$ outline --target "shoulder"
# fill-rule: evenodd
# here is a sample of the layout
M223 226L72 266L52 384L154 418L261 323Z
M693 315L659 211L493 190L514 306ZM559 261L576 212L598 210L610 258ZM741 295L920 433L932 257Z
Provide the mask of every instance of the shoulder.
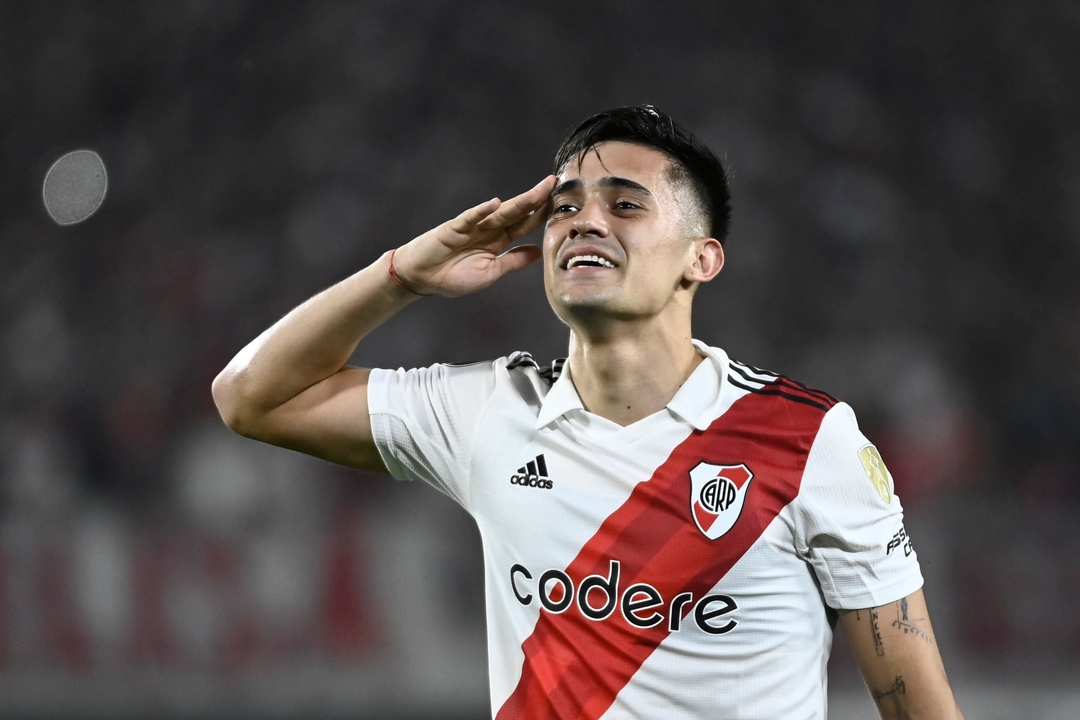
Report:
M501 369L513 396L524 402L530 409L530 413L538 413L549 391L562 374L565 366L566 358L558 358L546 364L540 364L529 352L519 351L511 354L504 359Z
M529 352L519 351L497 359L458 363L438 363L420 368L376 369L371 372L370 384L376 393L391 392L403 392L452 397L464 395L487 396L508 391L526 398L543 398L562 373L566 359L557 359L546 365L540 365Z
M743 391L764 397L784 400L817 409L823 413L827 413L839 404L839 400L825 392L806 385L781 374L729 359L727 367L727 379L730 384Z
M521 374L534 375L550 387L561 375L567 358L557 358L546 365L542 365L534 359L530 352L522 351L516 351L505 358L505 368L508 373L516 371Z
M811 387L780 374L735 361L728 361L728 382L742 393L759 401L754 407L769 408L760 412L772 430L791 440L793 432L800 439L806 461L800 498L810 494L830 498L844 500L841 504L853 508L873 508L899 511L899 501L894 503L893 481L877 449L861 431L854 410L846 403L823 391Z
M853 449L857 452L870 443L861 432L853 409L846 403L821 390L816 389L783 375L735 361L729 361L729 383L762 397L775 399L774 405L786 417L802 417L813 430L813 446L818 453L827 452L847 453ZM790 406L786 412L781 409L784 404L793 404L801 410L792 414Z

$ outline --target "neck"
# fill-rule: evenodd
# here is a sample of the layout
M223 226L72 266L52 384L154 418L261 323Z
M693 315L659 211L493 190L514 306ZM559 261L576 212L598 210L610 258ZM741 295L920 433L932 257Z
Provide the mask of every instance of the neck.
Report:
M620 332L606 332L600 338L575 330L571 331L568 364L572 381L586 410L625 426L663 409L702 360L692 343L689 322L666 327L652 323L646 328L633 326L622 328Z

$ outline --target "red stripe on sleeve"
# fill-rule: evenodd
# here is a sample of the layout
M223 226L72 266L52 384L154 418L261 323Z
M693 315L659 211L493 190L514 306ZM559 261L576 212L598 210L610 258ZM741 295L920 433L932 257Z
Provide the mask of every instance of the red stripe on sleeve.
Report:
M748 393L704 431L696 431L679 445L648 481L637 484L626 502L608 517L565 570L577 585L590 574L607 575L612 558L621 562L620 592L637 583L649 583L669 603L678 593L693 592L693 602L683 606L684 623L694 604L709 591L754 544L768 525L797 496L806 459L824 414L823 410L776 396ZM656 608L666 619L650 629L637 629L624 620L618 609L604 621L589 620L575 606L558 615L542 610L533 632L522 644L525 658L519 683L497 713L496 720L591 720L601 717L637 670L669 633L666 605ZM691 515L689 471L702 461L722 465L746 464L754 474L739 520L728 533L712 542L699 531Z

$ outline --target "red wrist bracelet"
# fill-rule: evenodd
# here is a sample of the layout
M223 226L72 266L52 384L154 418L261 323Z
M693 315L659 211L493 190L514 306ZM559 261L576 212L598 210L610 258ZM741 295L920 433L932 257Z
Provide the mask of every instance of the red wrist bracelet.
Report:
M393 261L397 247L390 252L389 265L389 274L391 278L397 285L416 295L423 297L427 297L433 295L430 293L421 293L407 286L396 273Z

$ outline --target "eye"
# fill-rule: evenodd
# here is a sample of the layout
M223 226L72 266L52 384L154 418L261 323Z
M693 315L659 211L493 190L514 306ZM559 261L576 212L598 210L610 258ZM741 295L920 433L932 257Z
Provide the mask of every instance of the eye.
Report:
M637 203L633 201L627 200L620 200L615 203L615 209L624 211L641 209L641 206Z
M577 209L574 205L567 203L563 203L555 206L553 210L553 214L563 214L575 211Z

